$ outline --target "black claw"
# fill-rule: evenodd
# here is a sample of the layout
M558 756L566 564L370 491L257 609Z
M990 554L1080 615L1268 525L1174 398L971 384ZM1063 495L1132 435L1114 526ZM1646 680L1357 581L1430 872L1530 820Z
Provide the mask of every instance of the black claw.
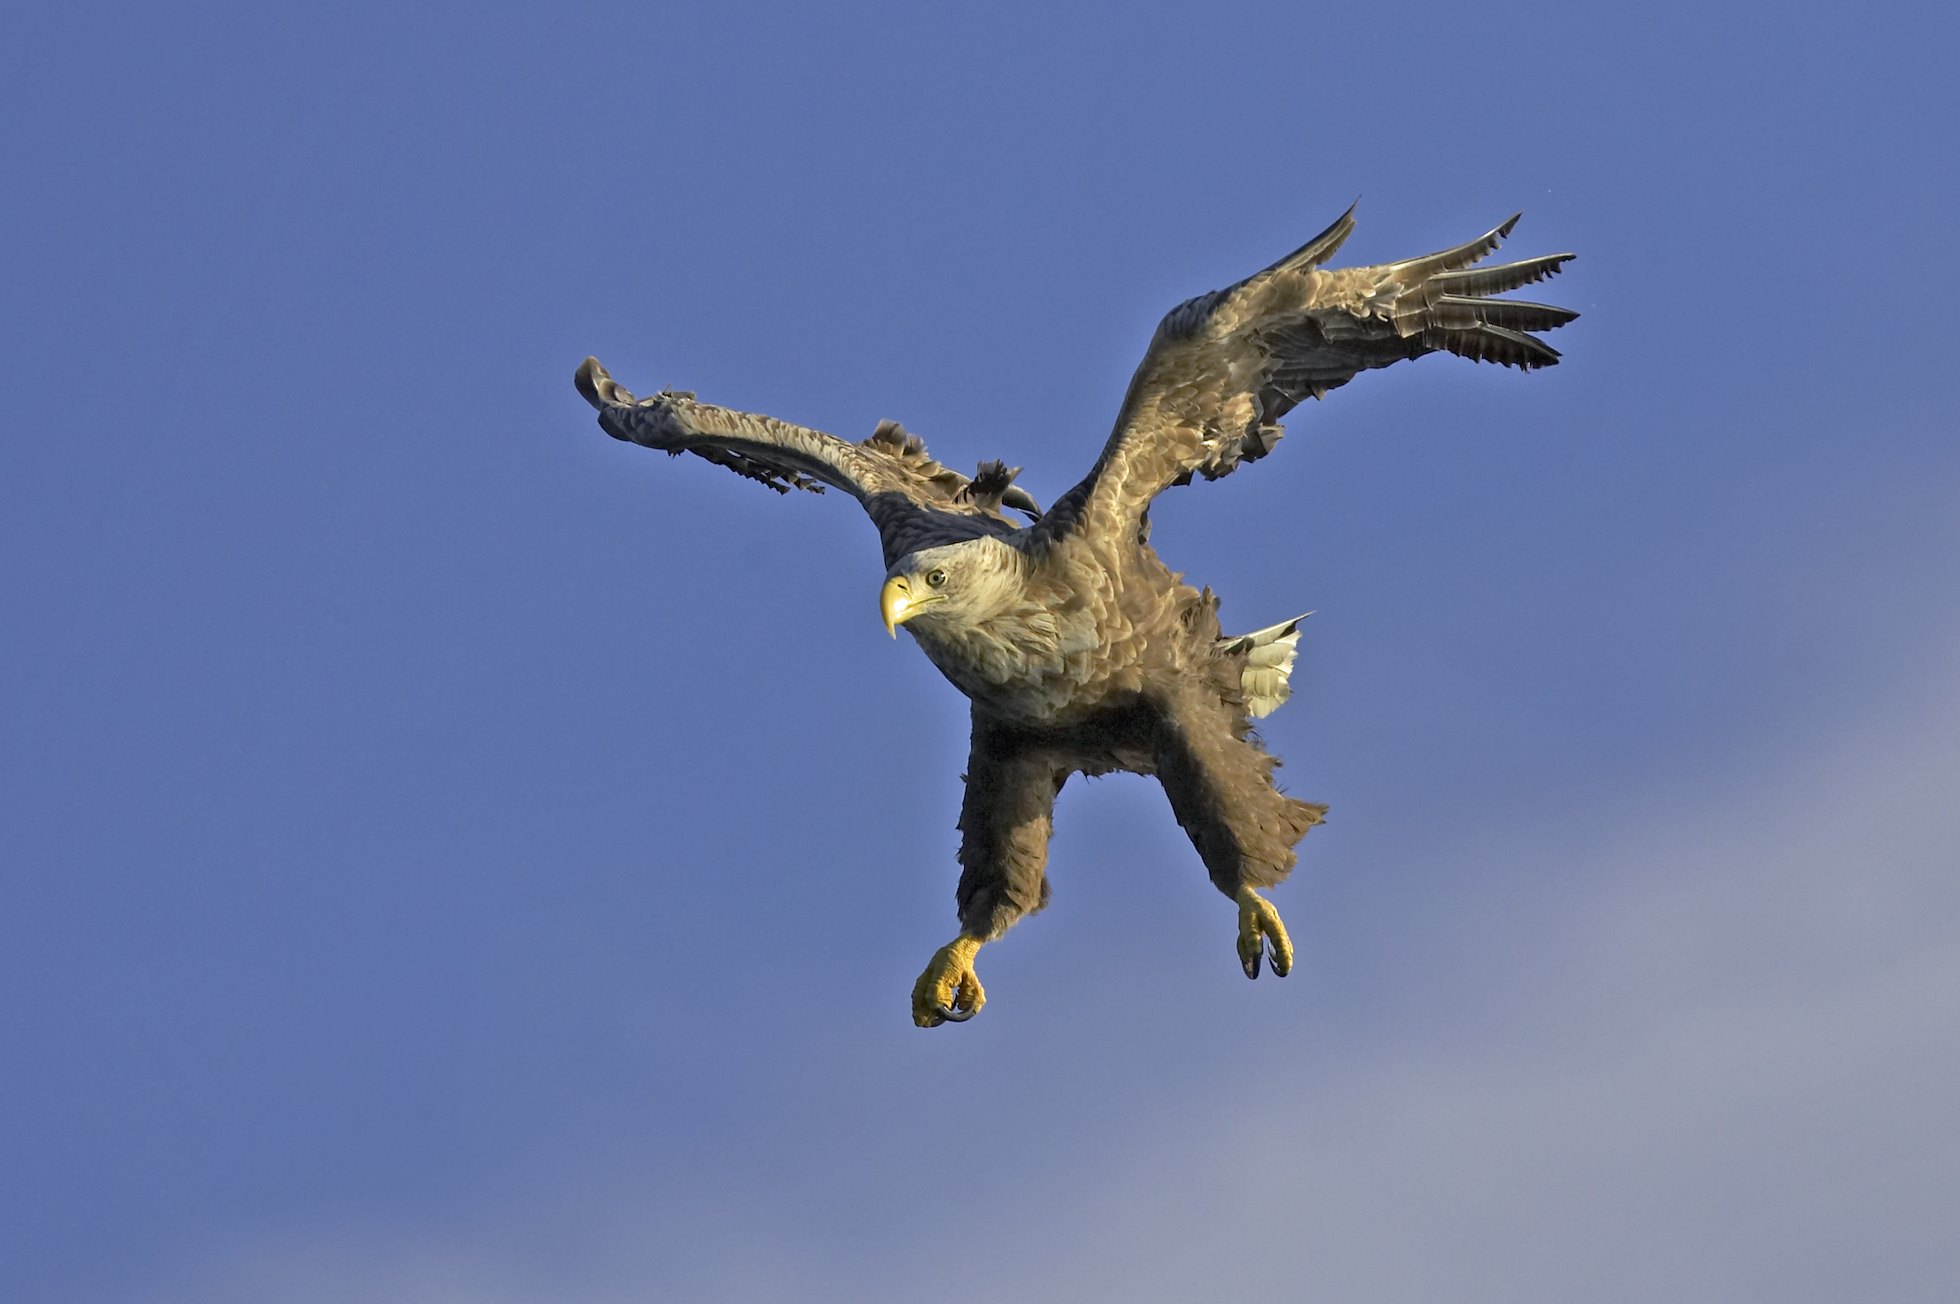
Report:
M974 1009L959 1010L942 1005L934 1006L934 1012L947 1022L963 1022L971 1019L978 1011Z
M1262 953L1255 952L1248 958L1242 958L1242 967L1248 979L1255 980L1259 977Z
M1283 963L1275 950L1271 958L1271 970L1275 976L1285 978L1290 972L1290 962Z

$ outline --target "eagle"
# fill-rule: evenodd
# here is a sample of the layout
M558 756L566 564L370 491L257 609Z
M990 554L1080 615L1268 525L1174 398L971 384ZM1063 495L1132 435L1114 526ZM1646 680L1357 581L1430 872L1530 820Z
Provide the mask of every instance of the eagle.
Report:
M1156 778L1214 885L1237 906L1237 958L1247 978L1290 972L1294 947L1266 891L1283 882L1295 864L1295 846L1328 809L1283 793L1252 721L1286 701L1301 618L1233 637L1222 633L1215 594L1188 586L1149 546L1149 507L1167 487L1223 476L1272 452L1283 431L1278 421L1305 398L1319 399L1361 372L1439 351L1525 370L1554 365L1561 355L1534 335L1576 319L1568 309L1498 296L1556 274L1572 253L1486 265L1519 216L1466 243L1425 256L1371 266L1325 268L1354 227L1354 207L1309 242L1251 277L1175 306L1159 323L1100 454L1084 478L1045 511L1015 481L1020 469L985 460L970 478L933 460L920 439L887 420L861 443L669 391L639 400L588 357L575 381L609 436L670 454L690 453L781 491L836 489L857 498L879 532L885 566L878 606L893 638L901 626L971 705L971 735L959 821L958 935L934 954L911 991L911 1017L920 1028L966 1021L987 999L974 965L978 951L1049 901L1046 861L1056 797L1071 776L1127 772Z

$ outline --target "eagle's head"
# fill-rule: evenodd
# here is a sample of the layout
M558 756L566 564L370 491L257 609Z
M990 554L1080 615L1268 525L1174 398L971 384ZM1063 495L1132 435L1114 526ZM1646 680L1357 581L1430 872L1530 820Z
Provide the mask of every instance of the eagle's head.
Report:
M913 624L915 635L943 638L978 629L990 618L1017 605L1023 593L1026 558L1022 552L997 537L987 536L921 549L903 557L890 568L879 599L885 627L895 638L898 625Z

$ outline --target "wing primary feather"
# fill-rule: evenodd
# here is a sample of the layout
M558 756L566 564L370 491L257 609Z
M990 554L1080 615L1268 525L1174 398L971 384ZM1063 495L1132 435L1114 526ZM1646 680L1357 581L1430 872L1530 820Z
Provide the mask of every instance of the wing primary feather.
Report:
M1556 364L1561 355L1558 351L1529 335L1499 326L1484 324L1465 329L1438 329L1422 333L1424 343L1479 362L1490 362L1527 370Z
M1476 263L1499 247L1521 217L1521 213L1515 213L1508 219L1479 238L1461 245L1416 258L1389 264L1385 270L1396 279L1408 283L1420 283L1439 273L1462 269Z
M1436 299L1431 309L1433 320L1446 327L1485 324L1520 331L1538 331L1556 329L1576 319L1579 314L1573 310L1527 301L1492 298L1470 298L1444 294Z
M1319 266L1335 254L1353 231L1355 225L1354 216L1358 203L1358 199L1328 227L1299 248L1265 269L1260 275L1278 271L1298 271Z
M1543 280L1559 272L1564 263L1574 258L1575 254L1561 253L1501 264L1442 272L1431 277L1430 284L1443 293L1475 296L1501 293Z

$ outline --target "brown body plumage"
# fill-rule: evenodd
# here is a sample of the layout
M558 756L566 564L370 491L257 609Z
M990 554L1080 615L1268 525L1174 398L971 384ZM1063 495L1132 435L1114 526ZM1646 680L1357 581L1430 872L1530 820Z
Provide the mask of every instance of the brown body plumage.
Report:
M1086 478L1045 513L1012 483L1016 470L986 462L971 480L931 460L920 441L888 422L861 444L669 393L638 401L588 358L577 384L614 437L675 453L691 452L780 489L838 487L859 498L879 530L888 572L882 598L888 628L904 624L939 670L972 701L972 737L960 823L959 939L940 951L914 991L914 1018L923 1026L970 1017L983 1001L972 954L1048 899L1045 864L1055 798L1070 775L1123 771L1156 776L1216 886L1240 904L1240 962L1256 977L1263 950L1283 975L1292 955L1276 913L1255 891L1281 882L1294 864L1294 846L1326 809L1279 793L1250 720L1285 699L1296 621L1232 639L1220 631L1215 597L1183 584L1148 545L1148 504L1167 486L1223 475L1272 451L1285 412L1366 370L1439 350L1526 369L1553 364L1559 355L1530 334L1571 321L1571 311L1490 296L1553 275L1570 254L1478 268L1517 218L1475 241L1428 257L1372 267L1321 270L1352 228L1352 210L1314 240L1254 277L1175 307L1159 326L1102 453Z

